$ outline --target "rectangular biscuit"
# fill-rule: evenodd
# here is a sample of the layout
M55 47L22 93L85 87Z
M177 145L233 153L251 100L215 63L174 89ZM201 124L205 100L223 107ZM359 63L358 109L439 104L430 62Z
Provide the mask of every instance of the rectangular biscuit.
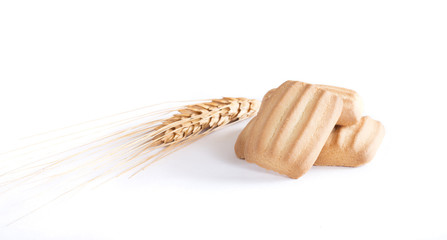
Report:
M264 97L261 107L256 117L252 119L237 141L235 149L237 155L264 168L270 169L293 178L298 178L308 171L314 163L341 114L343 106L343 100L335 94L311 84L294 81L287 81L280 86L272 93Z

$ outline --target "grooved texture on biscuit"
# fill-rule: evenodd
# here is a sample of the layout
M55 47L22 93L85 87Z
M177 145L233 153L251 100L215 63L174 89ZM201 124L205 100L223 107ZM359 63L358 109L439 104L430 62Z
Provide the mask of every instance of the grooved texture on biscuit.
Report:
M292 81L287 81L274 91L264 97L261 107L258 113L241 133L235 145L235 150L238 157L244 158L249 162L253 162L262 167L273 170L293 178L297 178L307 172L314 163L341 114L343 105L342 99L334 94L310 84Z
M349 126L336 126L333 130L314 165L320 165L347 166L354 167L362 165L372 160L381 143L385 133L383 125L378 121L372 119L372 118L366 116L361 118L361 119L357 124Z
M363 110L363 103L361 98L358 93L352 90L344 88L326 85L313 85L322 89L330 92L342 98L343 102L343 110L340 117L337 122L337 125L341 125L346 126L352 125L356 123L360 120ZM266 93L264 98L269 96L273 94L276 89L272 89Z

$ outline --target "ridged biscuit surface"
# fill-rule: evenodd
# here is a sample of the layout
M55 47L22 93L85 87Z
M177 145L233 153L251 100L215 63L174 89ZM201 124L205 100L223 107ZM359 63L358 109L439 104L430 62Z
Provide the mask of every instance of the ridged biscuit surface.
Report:
M333 130L314 165L337 166L347 166L354 167L362 165L370 161L374 156L381 143L385 133L383 125L378 121L366 116L362 118L357 124L350 126L336 126Z
M360 120L363 110L363 102L360 97L358 93L352 90L344 88L326 85L314 85L320 88L329 91L334 94L342 98L343 100L343 110L337 122L337 125L347 126L352 125L356 123ZM276 89L271 89L265 96L271 95Z
M293 81L287 81L270 94L265 95L260 109L256 117L252 119L240 135L235 146L237 156L265 168L270 169L293 178L298 178L308 171L314 163L341 114L343 106L343 100L334 94L310 84Z

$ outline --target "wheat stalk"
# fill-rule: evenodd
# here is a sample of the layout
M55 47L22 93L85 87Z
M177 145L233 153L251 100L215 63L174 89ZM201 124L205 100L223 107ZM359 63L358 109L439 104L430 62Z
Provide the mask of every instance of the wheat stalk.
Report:
M54 184L53 188L61 187L60 193L55 198L49 199L47 203L53 202L63 196L95 182L99 185L131 171L135 171L131 176L140 172L153 163L186 146L206 135L229 124L254 116L258 111L260 103L253 99L224 97L220 99L214 99L177 108L171 108L154 112L145 113L139 116L120 121L125 127L99 138L95 141L78 146L59 153L52 153L48 157L38 158L18 167L12 167L12 171L0 170L0 194L4 194L21 186L31 189L37 186L45 187L48 182L47 188L51 189L50 185ZM70 136L65 134L60 138L54 138L35 143L29 146L40 147L40 143L55 144ZM141 121L149 116L160 116L150 121ZM39 209L40 207L29 212L25 216ZM168 118L160 118L162 113ZM13 151L20 153L22 148ZM86 134L83 130L76 133ZM98 184L100 179L106 180ZM91 129L96 131L101 127Z
M177 109L170 109L166 111L171 117L164 119L157 119L133 125L106 136L95 142L91 142L92 146L69 155L54 159L42 163L42 159L23 166L13 171L16 177L3 181L1 180L10 174L0 172L0 186L9 186L13 183L24 183L41 182L45 179L51 181L58 177L72 174L75 180L93 174L95 175L89 182L113 173L118 172L115 176L119 176L132 170L138 169L132 176L141 171L154 162L208 134L209 133L230 123L236 122L254 116L259 108L259 102L253 99L225 97L221 99L215 99L205 102L184 106ZM47 173L44 179L37 179L43 171ZM90 157L87 156L102 153L99 157ZM70 166L67 171L66 165ZM20 175L20 171L25 172Z

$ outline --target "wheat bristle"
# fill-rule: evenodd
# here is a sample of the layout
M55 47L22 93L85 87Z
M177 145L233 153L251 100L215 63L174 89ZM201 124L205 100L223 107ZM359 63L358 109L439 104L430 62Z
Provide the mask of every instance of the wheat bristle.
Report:
M133 176L155 162L203 137L208 134L227 125L253 116L257 113L260 103L253 99L224 97L220 99L214 99L177 108L171 108L155 112L145 113L139 116L123 121L124 126L92 142L57 153L52 153L46 157L31 160L24 164L13 166L0 172L0 195L23 185L33 187L37 185L41 186L47 183L54 183L62 188L68 190L94 182L98 182L108 176L112 178L120 176L128 172ZM154 118L142 121L148 116L156 116L163 111L167 118ZM58 138L54 138L33 145L44 143L58 144ZM20 158L21 152L15 150ZM130 123L134 119L139 122Z
M98 186L114 178L127 173L132 177L157 161L178 150L190 144L204 136L229 124L252 117L257 113L260 103L253 99L224 97L220 99L213 99L185 106L149 112L137 116L114 122L111 124L119 124L116 130L87 143L78 145L62 151L51 153L35 159L26 160L24 164L18 163L0 171L0 196L16 189L34 189L39 192L36 196L44 193L49 189L58 189L61 193L46 202L52 202L67 194L86 186L94 184ZM33 147L38 150L55 144L70 140L77 134L83 136L89 132L96 131L100 132L105 129L101 126L76 132L72 135L64 135L39 142L3 154L15 153L19 158L28 159L27 155L22 153L22 149ZM34 195L34 191L30 191L29 195ZM28 213L35 212L36 208Z

